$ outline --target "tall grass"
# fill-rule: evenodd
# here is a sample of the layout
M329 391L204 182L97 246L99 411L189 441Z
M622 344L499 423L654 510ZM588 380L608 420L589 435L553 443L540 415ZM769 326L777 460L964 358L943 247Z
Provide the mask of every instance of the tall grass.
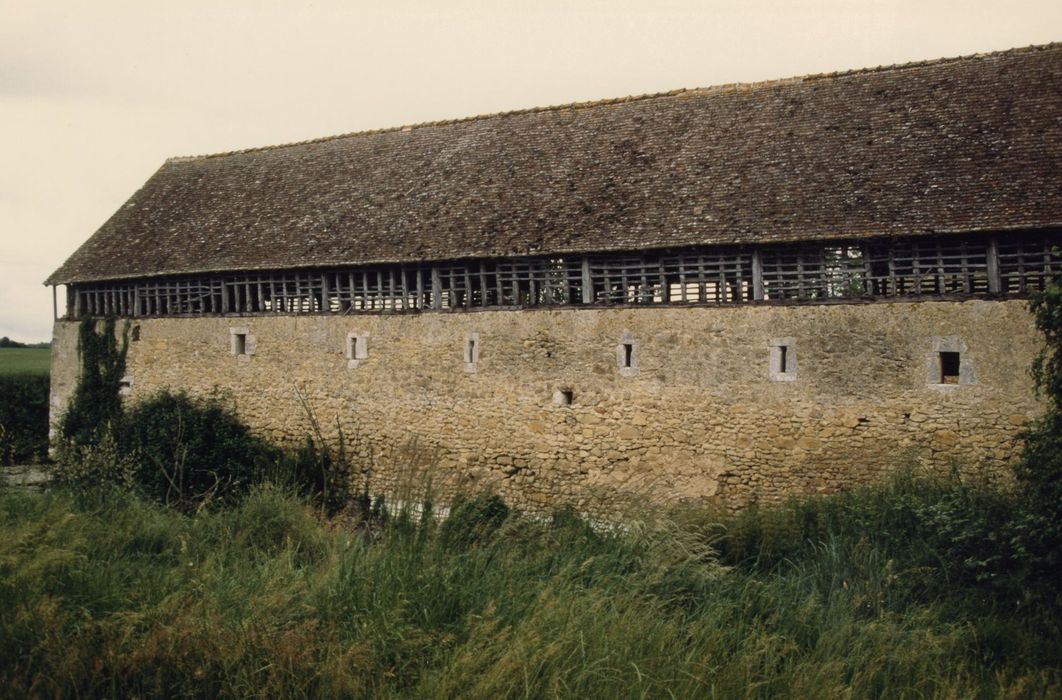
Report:
M621 530L594 528L568 511L543 520L521 516L488 495L454 505L445 520L393 512L385 524L320 519L318 508L279 488L260 487L237 507L188 516L120 492L0 494L0 695L431 697L1040 697L1062 693L1061 646L1055 611L1028 602L957 564L944 536L934 538L933 512L954 499L980 497L961 484L907 478L879 488L723 518L705 511L683 511L634 520Z

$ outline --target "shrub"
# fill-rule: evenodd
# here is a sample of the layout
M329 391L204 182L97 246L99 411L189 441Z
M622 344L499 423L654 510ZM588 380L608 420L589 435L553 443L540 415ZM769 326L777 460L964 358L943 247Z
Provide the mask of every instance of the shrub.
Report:
M196 508L212 499L230 503L256 484L279 458L278 451L251 433L232 411L215 398L201 399L191 397L182 392L174 393L161 392L130 407L115 427L120 454L134 456L136 464L136 483L150 499L184 508Z
M87 444L83 445L71 444L64 445L55 464L51 468L51 476L55 482L78 491L97 490L101 487L118 487L124 489L133 489L137 482L137 461L130 455L121 451L115 441L113 432L107 430L96 444Z
M38 461L46 457L48 444L49 375L0 375L0 464L10 464L29 461Z

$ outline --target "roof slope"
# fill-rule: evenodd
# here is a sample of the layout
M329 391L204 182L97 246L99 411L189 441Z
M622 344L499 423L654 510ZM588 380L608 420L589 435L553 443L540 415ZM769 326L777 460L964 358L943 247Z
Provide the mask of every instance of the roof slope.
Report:
M310 142L169 161L47 280L48 284L179 273L554 253L1062 225L1062 43L958 59L525 111L328 138Z

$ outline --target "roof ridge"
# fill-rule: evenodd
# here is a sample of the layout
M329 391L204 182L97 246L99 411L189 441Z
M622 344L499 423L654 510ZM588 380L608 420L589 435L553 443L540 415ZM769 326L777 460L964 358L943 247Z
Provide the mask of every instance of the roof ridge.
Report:
M534 113L570 111L674 97L688 93L707 94L737 92L774 86L843 78L860 75L913 69L1043 51L1062 49L1062 42L1051 42L1046 44L1032 45L996 51L974 53L961 56L921 60L861 68L801 75L785 78L748 82L735 82L695 88L682 88L652 93L525 108L446 119L433 120L398 126L364 130L291 142L197 155L169 157L167 163L187 162L280 149L385 133L399 132Z

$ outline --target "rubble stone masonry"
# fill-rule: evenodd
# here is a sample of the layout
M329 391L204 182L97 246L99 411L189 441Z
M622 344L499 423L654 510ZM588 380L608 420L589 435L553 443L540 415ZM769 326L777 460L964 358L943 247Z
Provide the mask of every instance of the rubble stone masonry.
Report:
M629 499L710 500L735 509L753 500L776 501L790 494L827 492L872 481L908 462L942 470L956 465L969 474L999 479L1016 453L1015 433L1041 411L1027 369L1041 341L1024 301L978 300L780 306L526 310L346 316L257 316L138 319L140 340L130 343L127 400L134 401L165 388L223 396L255 431L278 443L302 441L311 429L297 392L304 394L326 436L334 439L341 424L356 465L370 475L374 490L394 488L413 462L430 465L438 491L492 487L511 503L537 511L567 503L604 514L622 508ZM77 322L58 321L55 328L52 365L52 424L73 392L77 373ZM943 377L955 356L942 360L941 353L959 353L959 373Z

